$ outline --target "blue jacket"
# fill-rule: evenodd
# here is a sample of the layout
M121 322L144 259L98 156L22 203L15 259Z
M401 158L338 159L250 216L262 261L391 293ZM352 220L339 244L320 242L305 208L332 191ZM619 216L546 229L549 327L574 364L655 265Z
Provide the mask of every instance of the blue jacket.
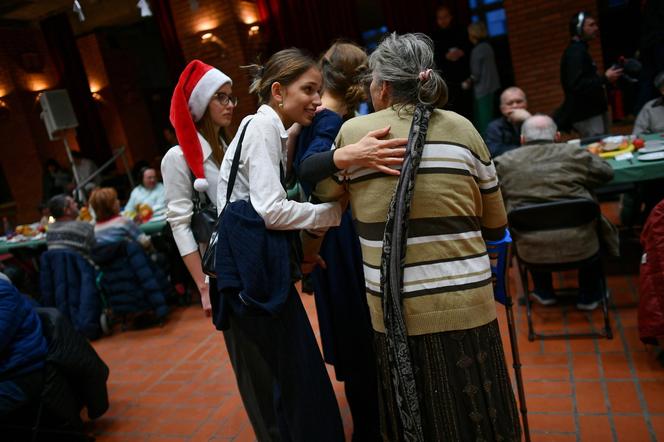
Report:
M113 313L119 315L150 310L154 310L155 315L159 318L165 317L168 312L165 295L167 284L165 277L152 266L150 261L140 245L134 241L120 241L120 242L98 245L92 251L93 259L102 271L101 284Z
M42 332L41 323L37 314L27 298L20 294L16 288L10 283L0 279L0 378L5 377L9 378L34 371L43 367L47 352L47 344Z
M93 266L81 255L73 250L63 249L54 249L43 253L41 257L40 282L42 297L42 305L49 307L55 307L71 321L77 331L90 339L97 339L101 333L99 320L101 312L101 301L96 284L96 272Z
M504 117L500 117L490 122L487 127L484 139L492 158L494 158L508 151L520 146L520 125L516 126L511 123Z
M325 152L329 152L343 123L342 118L336 113L328 109L325 109L315 115L311 125L303 127L298 139L293 165L301 186L308 198L316 184L315 183L302 176L300 167L303 161L318 153Z
M213 321L219 330L226 328L228 307L237 315L254 314L267 314L278 315L292 288L290 264L290 232L286 231L268 230L265 226L264 222L249 202L240 200L228 204L222 215L218 228L218 240L216 253L217 293L219 299L212 300L214 314Z

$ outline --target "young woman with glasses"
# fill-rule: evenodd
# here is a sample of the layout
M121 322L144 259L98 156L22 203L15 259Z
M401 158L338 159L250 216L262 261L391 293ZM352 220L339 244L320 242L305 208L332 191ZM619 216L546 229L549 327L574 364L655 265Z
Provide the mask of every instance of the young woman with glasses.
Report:
M208 244L198 244L190 227L195 205L191 202L195 192L204 193L213 205L217 200L217 184L219 169L227 147L222 133L230 124L238 100L232 94L232 80L222 72L196 59L188 64L182 73L173 94L170 112L170 118L180 144L171 148L163 158L161 166L167 204L167 219L171 227L175 241L184 262L199 290L204 311L210 314L209 286L201 266L201 251ZM259 440L272 440L277 428L275 413L272 406L261 407L256 398L272 392L272 384L259 385L249 382L249 377L263 379L267 370L256 348L250 345L244 345L242 357L238 357L237 347L239 338L234 329L228 329L223 333L233 369L238 375L238 384L246 410ZM261 388L267 392L262 394Z

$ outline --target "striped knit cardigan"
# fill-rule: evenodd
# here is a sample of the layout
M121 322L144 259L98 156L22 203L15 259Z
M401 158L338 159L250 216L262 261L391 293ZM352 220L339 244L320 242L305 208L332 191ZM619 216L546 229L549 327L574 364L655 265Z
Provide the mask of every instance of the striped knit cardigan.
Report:
M436 109L431 116L421 162L415 182L415 190L411 206L404 274L403 313L409 336L473 328L487 324L496 317L491 279L490 265L484 239L500 239L504 233L506 217L495 169L483 140L468 120L452 112ZM320 182L314 191L313 198L322 201L338 200L348 192L362 248L367 296L373 327L377 332L385 332L380 289L380 272L383 237L387 212L398 178L367 169L353 168ZM352 119L343 125L335 142L336 149L357 142L369 131L390 125L392 137L408 137L413 112L389 108L369 115ZM316 251L320 241L304 234L305 256Z

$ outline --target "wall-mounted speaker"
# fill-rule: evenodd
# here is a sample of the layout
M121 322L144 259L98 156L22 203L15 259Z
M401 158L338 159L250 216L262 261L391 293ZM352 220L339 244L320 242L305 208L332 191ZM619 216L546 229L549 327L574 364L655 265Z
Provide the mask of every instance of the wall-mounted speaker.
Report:
M40 99L40 103L42 110L41 117L45 124L49 138L52 140L59 139L58 132L67 129L78 127L78 122L68 95L67 91L63 89L57 90L45 91L41 93Z

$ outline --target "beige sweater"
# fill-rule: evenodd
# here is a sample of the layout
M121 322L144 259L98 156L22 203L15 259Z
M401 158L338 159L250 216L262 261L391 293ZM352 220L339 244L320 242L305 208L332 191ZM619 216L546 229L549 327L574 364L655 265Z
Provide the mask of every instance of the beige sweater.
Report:
M452 112L435 109L431 118L422 158L416 181L410 216L404 276L403 310L409 336L472 328L484 325L496 318L489 260L486 252L485 239L501 239L507 221L494 167L484 142L468 120ZM338 200L348 193L362 249L367 297L373 326L376 331L384 332L380 278L380 266L386 215L398 178L367 169L356 168L343 171L338 176L319 182L313 196L323 201ZM337 149L358 141L369 131L390 125L392 137L408 137L413 113L389 108L369 115L352 119L342 126L335 144ZM316 249L316 241L305 236L305 253Z

